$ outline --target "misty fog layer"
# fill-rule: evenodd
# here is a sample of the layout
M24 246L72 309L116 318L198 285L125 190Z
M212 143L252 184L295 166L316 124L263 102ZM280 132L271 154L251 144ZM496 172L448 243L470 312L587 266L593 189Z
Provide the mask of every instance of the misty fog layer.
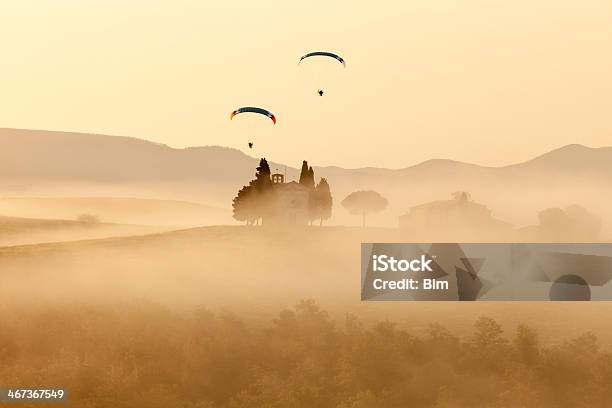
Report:
M357 408L418 406L427 407L604 407L610 399L612 331L607 323L612 304L593 302L360 302L360 243L367 242L604 242L610 238L611 150L569 146L514 166L490 168L437 159L400 170L309 167L312 184L325 177L334 203L324 226L281 227L236 225L230 207L239 189L253 178L258 160L231 149L216 147L177 149L128 138L2 130L0 136L7 148L0 153L0 382L12 386L63 385L72 392L70 407L310 407ZM356 197L365 194L383 203L367 218L367 228L349 226L365 224ZM24 146L12 143L14 132L30 141L32 161L26 166L17 156ZM300 171L271 161L269 171L281 173L287 182L299 179ZM69 160L68 150L79 159Z
M556 336L563 337L567 331L592 330L605 337L610 334L600 318L610 307L605 303L538 303L536 309L531 303L511 303L483 302L451 304L431 302L360 302L360 242L410 242L413 237L408 233L400 230L327 227L312 227L286 230L262 227L224 226L199 228L143 236L65 243L56 243L0 248L0 268L3 274L0 296L8 304L58 304L76 302L110 306L116 302L145 301L180 309L198 307L222 308L255 318L267 318L276 313L279 308L291 305L302 299L314 299L333 315L354 312L369 321L388 318L414 326L423 326L438 320L459 329L483 312L501 320L503 324L534 323L542 330L544 338L552 341Z
M174 226L226 225L231 223L231 202L237 191L253 177L258 160L235 149L213 146L178 149L134 138L72 133L8 129L0 129L0 192L4 197L0 202L0 214L17 217L74 219L80 212L93 212L104 222ZM612 213L608 204L612 199L612 147L592 148L579 145L567 145L524 162L500 167L487 167L447 160L435 159L415 165L407 154L405 168L395 170L380 168L349 169L317 166L317 157L305 157L313 166L317 181L326 177L335 201L330 223L334 225L360 225L360 219L347 212L339 203L352 192L362 190L375 190L387 199L389 204L386 210L371 217L371 225L397 227L399 217L409 212L411 207L438 200L447 200L455 191L468 191L474 200L488 207L494 217L510 224L515 230L536 224L540 211L578 205L602 218L602 239L612 238ZM285 175L286 181L297 180L300 174L299 163L281 163L268 156L271 170ZM25 151L29 157L27 163L21 159Z

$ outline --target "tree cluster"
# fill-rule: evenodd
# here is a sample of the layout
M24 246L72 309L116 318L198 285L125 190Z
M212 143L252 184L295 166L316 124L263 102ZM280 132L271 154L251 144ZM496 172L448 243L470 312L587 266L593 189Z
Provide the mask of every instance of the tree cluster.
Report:
M242 187L238 192L232 203L234 219L245 222L249 225L258 224L261 219L275 209L273 204L274 192L269 164L266 159L262 158L256 170L255 178L249 184ZM327 219L331 217L333 201L329 185L325 178L321 178L319 183L315 185L314 169L308 166L307 161L303 161L299 180L299 184L308 189L308 207L309 221L319 220L320 226Z
M147 407L152 408L240 408L267 407L290 408L500 408L533 407L544 408L609 407L612 400L612 356L600 348L596 337L589 333L571 339L558 339L552 344L542 344L536 330L523 325L508 333L493 319L483 316L475 322L471 332L460 337L439 324L433 324L425 330L402 328L389 321L366 325L353 315L336 322L312 301L302 301L293 308L281 311L274 320L267 323L243 320L226 312L215 314L203 309L186 311L170 310L149 303L102 308L58 306L50 309L24 310L0 309L0 383L8 385L59 384L69 389L68 407L105 408Z

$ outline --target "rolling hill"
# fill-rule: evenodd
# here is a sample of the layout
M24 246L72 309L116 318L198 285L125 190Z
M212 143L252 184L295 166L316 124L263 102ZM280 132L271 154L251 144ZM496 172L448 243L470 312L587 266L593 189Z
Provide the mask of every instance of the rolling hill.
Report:
M28 245L41 243L108 238L113 237L148 234L168 230L168 228L136 225L126 225L98 222L56 219L42 219L0 216L0 246Z
M216 181L242 182L245 175L250 176L258 160L236 149L217 146L194 147L179 149L135 138L94 134L32 130L8 129L0 129L0 176L6 180L32 179L36 180L92 182L116 182L177 180L196 180L213 175ZM612 182L612 147L592 148L576 144L562 147L525 162L501 167L488 167L442 159L434 159L401 169L367 168L347 169L333 166L315 167L317 171L331 177L366 179L395 178L447 177L454 175L463 177L488 175L502 177L519 176L523 173L545 172L550 175L581 174L599 177ZM271 162L271 167L283 169L286 164ZM296 167L288 166L287 171L297 173Z
M258 160L235 149L213 146L177 149L135 138L88 134L31 130L0 129L0 194L11 196L76 196L131 197L198 202L229 209L236 191L253 177ZM356 223L337 204L351 191L374 188L389 199L390 205L386 212L373 221L382 225L395 225L397 217L413 205L449 197L453 191L470 190L474 199L492 208L501 218L517 224L532 223L538 212L547 207L580 204L606 216L609 208L605 203L612 199L612 147L592 148L580 145L568 145L521 163L499 167L488 167L442 159L435 159L401 169L368 168L348 169L333 166L315 167L316 178L326 177L330 183L335 200L334 223ZM272 162L270 168L287 172L287 179L297 179L298 168ZM305 158L315 165L317 158Z
M49 219L74 220L83 215L93 216L100 221L113 223L179 227L232 223L231 213L226 210L198 203L172 200L162 200L135 198L113 197L0 197L0 214L21 217L28 217Z

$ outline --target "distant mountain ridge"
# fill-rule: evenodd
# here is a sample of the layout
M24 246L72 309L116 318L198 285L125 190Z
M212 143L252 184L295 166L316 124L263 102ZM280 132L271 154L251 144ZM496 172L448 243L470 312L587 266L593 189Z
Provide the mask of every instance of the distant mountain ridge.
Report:
M175 149L168 146L131 137L49 131L6 129L0 129L0 174L2 178L85 179L92 181L119 181L200 177L206 170L217 169L218 161L233 166L244 166L253 167L254 159L235 149L215 146ZM223 177L223 172L218 176Z
M178 178L188 179L201 177L212 169L216 178L228 178L247 169L251 174L258 160L237 149L219 146L201 146L176 149L166 145L132 137L82 133L0 128L0 178L83 179L109 181L144 180L148 179L159 180ZM445 159L431 159L418 164L399 169L372 167L348 169L336 166L314 167L322 171L332 173L377 174L387 176L401 174L437 173L449 171L476 171L503 172L526 168L558 172L593 171L610 176L612 172L612 147L593 148L576 144L561 147L521 163L496 167L485 166ZM271 162L271 167L284 168L284 164ZM290 171L298 170L291 166L287 166Z
M236 149L218 146L189 147L179 149L131 137L33 130L0 129L0 194L7 196L56 196L73 197L98 196L180 200L207 204L228 209L238 189L253 179L258 160ZM338 204L352 191L374 189L389 199L389 208L380 217L384 225L396 225L398 215L404 214L411 206L431 201L449 198L452 192L462 190L471 192L475 200L491 207L504 220L532 221L539 211L547 206L563 206L578 203L602 212L608 209L601 192L612 198L612 147L593 148L575 144L561 147L521 163L497 167L490 167L444 159L434 159L400 169L390 169L370 167L350 169L334 166L314 166L316 179L326 177L331 185L335 206L334 219L345 224L353 220ZM287 180L299 179L299 169L270 161L271 169L287 173ZM313 165L317 157L304 157Z

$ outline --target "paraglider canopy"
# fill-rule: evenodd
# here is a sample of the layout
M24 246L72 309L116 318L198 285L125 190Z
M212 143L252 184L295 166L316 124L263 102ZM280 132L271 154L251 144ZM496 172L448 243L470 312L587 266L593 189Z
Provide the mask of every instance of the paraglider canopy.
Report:
M273 114L269 111L268 110L256 107L243 107L235 110L231 113L230 118L231 119L238 114L250 112L251 113L255 113L260 114L266 116L272 120L275 125L276 123L276 118L274 114Z
M301 57L299 63L298 61L298 65L303 60L307 58L318 56L328 57L333 58L340 62L346 68L346 64L344 59L340 56L334 53L325 51L314 51L316 52L311 52Z

